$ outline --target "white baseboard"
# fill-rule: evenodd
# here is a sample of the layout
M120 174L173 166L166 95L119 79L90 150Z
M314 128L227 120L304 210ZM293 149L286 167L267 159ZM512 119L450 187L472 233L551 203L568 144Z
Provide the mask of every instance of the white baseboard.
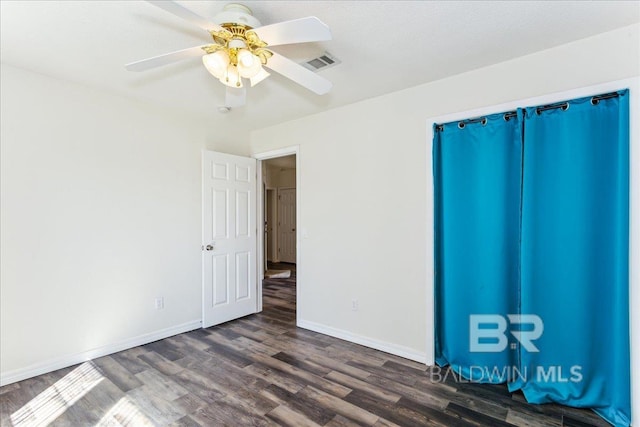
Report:
M426 363L427 359L426 352L420 352L410 348L395 344L363 336L339 329L309 321L303 320L297 320L298 327L331 336L378 350L391 354L422 363Z
M189 322L124 340L79 353L68 355L6 372L0 373L0 386L2 386L64 368L90 360L169 337L200 328L202 324L201 319Z

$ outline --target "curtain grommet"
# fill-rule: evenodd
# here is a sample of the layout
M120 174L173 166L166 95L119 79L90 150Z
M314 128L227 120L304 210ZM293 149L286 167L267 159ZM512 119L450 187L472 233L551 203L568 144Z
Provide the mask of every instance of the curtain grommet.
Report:
M464 129L465 125L464 122L459 122L458 124L458 128L460 129Z

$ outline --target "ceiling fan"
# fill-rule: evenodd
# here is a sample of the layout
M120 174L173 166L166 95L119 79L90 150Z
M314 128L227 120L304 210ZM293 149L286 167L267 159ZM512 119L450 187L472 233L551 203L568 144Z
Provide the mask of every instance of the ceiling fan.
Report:
M265 68L278 73L319 95L327 93L333 87L331 82L302 66L271 50L270 46L330 40L331 33L327 25L314 16L263 26L247 7L236 3L227 4L211 21L172 1L147 0L148 2L209 32L213 42L133 62L125 65L126 70L138 72L143 71L186 59L200 56L206 69L227 87L224 108L229 109L244 105L246 97L245 83L255 86L270 75Z

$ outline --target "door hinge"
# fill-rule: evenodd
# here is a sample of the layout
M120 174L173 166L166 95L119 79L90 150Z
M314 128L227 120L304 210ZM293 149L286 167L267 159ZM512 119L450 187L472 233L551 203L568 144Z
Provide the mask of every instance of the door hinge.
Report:
M278 199L281 200L281 195L280 196L279 194Z

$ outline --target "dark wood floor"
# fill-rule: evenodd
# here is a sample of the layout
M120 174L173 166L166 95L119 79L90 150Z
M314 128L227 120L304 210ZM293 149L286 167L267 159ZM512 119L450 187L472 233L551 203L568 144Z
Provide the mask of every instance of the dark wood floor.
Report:
M528 405L520 394L511 395L504 386L457 383L451 376L444 384L432 381L429 368L419 363L295 327L295 269L290 279L267 279L264 284L264 312L208 329L193 331L0 388L0 425L5 426L32 426L52 424L58 426L257 426L268 425L307 426L425 426L573 426L608 425L591 412L554 405Z

